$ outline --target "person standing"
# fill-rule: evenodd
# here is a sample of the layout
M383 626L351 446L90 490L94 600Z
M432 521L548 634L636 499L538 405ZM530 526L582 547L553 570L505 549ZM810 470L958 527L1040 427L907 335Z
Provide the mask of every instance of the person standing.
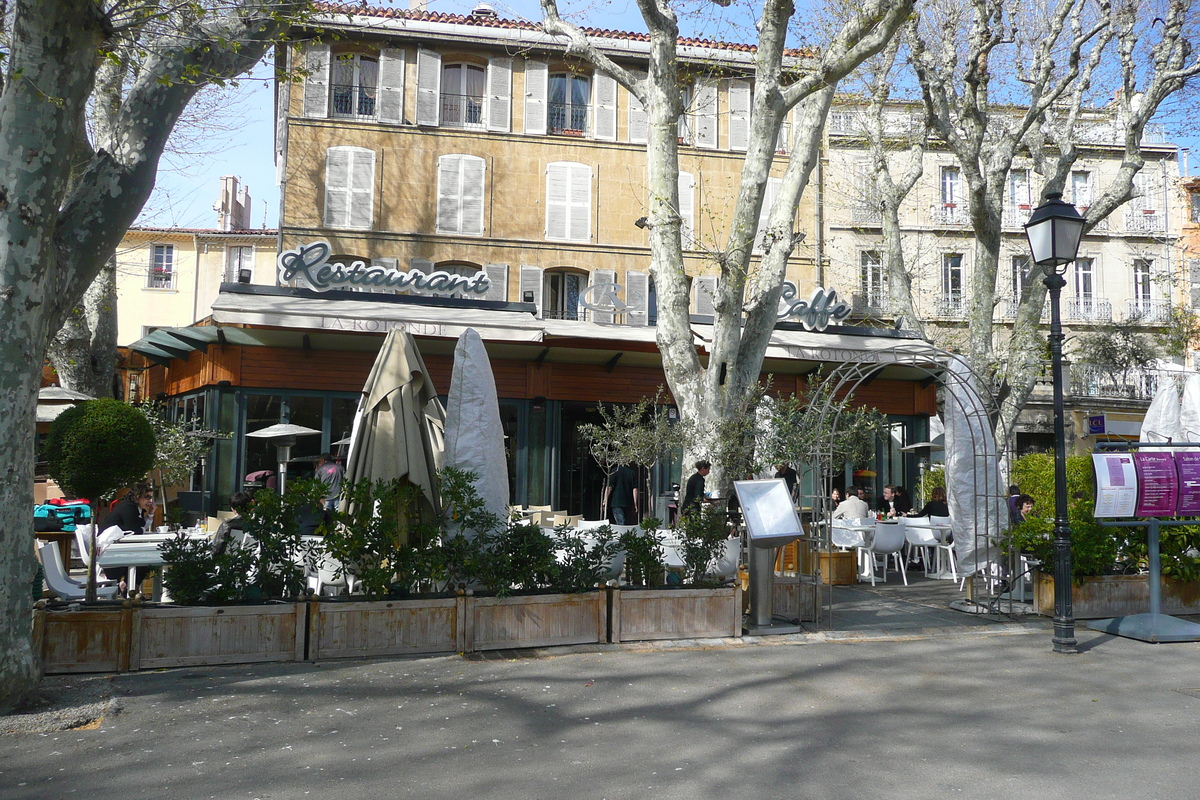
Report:
M789 465L785 463L776 464L776 471L773 477L777 479L783 479L786 483L789 495L795 498L795 490L798 478L796 471Z
M683 500L678 513L682 515L690 512L693 507L697 507L705 494L705 478L711 470L711 463L702 459L695 462L695 472L687 481Z
M335 461L330 453L326 452L319 455L314 473L316 479L326 486L327 491L324 500L324 509L328 511L335 511L340 498L344 473L344 469Z
M636 470L630 465L626 464L618 467L612 474L605 498L605 506L610 510L613 522L619 525L633 525L638 523L638 494Z

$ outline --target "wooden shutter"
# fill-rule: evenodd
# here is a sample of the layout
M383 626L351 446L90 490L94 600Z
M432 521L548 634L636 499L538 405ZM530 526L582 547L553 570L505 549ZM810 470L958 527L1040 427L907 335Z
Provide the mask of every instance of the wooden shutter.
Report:
M714 298L717 281L717 277L705 276L693 278L693 313L698 316L711 317L715 316L715 309Z
M627 270L625 274L625 294L624 299L627 306L626 315L626 324L644 326L648 324L648 307L647 309L649 280L647 274L642 272Z
M546 238L576 241L587 241L590 237L590 214L591 168L586 165L572 162L554 162L547 166Z
M462 181L462 222L461 233L469 235L481 235L484 231L485 163L484 159L474 156L463 156L461 165Z
M489 278L490 282L489 289L483 299L491 301L507 302L508 298L507 289L508 264L488 264L483 267Z
M728 141L729 149L736 151L747 151L750 129L751 95L751 87L749 81L733 79L729 81L728 94L729 107L728 130Z
M769 178L765 189L762 207L760 213L753 246L753 253L762 253L764 237L770 214L782 182L781 178Z
M631 143L645 144L648 140L648 118L644 106L632 92L627 93L628 101L627 139ZM644 73L638 73L639 80L645 78Z
M698 147L709 149L715 149L718 145L717 118L717 88L715 82L703 79L696 82L693 120L694 144Z
M492 131L509 132L511 127L512 58L490 58L488 72L488 94L487 127Z
M348 219L350 202L349 197L349 175L351 156L348 148L335 147L327 149L325 185L324 222L325 227L344 227Z
M595 82L594 137L599 140L615 141L617 130L617 116L616 112L617 98L617 83L613 77L600 73L595 73Z
M376 151L361 148L350 148L351 154L349 197L350 201L348 226L352 228L366 229L372 227L375 165Z
M519 292L518 302L525 302L526 293L531 293L535 305L537 309L537 317L542 317L543 277L543 270L536 267L523 265L520 269Z
M303 116L313 118L324 118L329 116L329 94L330 48L328 44L313 43L306 50L305 66L306 74L304 83L303 104Z
M779 153L786 153L790 152L791 144L791 131L792 127L791 122L794 109L786 113L782 117L779 135L777 139L776 150Z
M404 50L385 48L380 52L379 69L379 85L378 120L383 123L399 124L403 122L404 106L405 56Z
M616 281L616 274L615 270L596 269L591 275L590 284L598 286L612 286ZM587 309L590 319L595 322L603 324L613 324L615 320L615 312L607 311L598 311ZM592 293L593 298L603 297L604 293Z
M681 218L681 238L683 249L693 249L695 241L694 222L695 195L695 179L691 173L680 172L678 178L679 214Z
M416 119L418 125L438 126L440 121L440 100L441 56L437 51L420 48L417 54L417 96Z
M529 134L546 134L547 127L548 63L540 61L527 60L525 67L525 90L524 133Z
M456 233L472 235L479 235L483 233L485 162L481 157L459 154L449 154L439 157L436 230L441 233Z

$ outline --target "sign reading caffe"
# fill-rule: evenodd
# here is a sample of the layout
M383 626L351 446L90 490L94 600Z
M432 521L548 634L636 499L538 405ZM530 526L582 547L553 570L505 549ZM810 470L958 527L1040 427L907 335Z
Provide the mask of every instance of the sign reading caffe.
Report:
M330 262L331 248L328 242L316 241L281 253L277 260L279 279L282 285L299 284L318 291L358 288L386 288L434 293L463 293L484 296L491 287L491 282L486 272L482 270L472 276L462 276L439 270L428 273L419 269L403 270L357 260L348 263Z

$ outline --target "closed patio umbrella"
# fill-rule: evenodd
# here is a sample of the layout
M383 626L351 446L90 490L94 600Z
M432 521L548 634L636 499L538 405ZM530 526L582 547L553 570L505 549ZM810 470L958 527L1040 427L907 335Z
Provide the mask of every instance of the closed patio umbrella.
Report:
M475 485L488 511L504 519L509 499L508 470L496 386L488 355L480 336L474 329L468 328L460 337L454 353L454 364L447 404L445 466L475 473Z
M365 385L356 416L347 459L345 481L404 479L419 487L425 501L424 514L436 514L440 508L434 477L442 465L445 415L421 356L411 335L401 331L391 331L384 341Z

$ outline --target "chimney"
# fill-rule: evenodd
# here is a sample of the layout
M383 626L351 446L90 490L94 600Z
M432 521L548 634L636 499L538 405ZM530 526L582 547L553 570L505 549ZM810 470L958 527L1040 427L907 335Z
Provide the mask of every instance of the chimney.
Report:
M218 213L218 229L222 231L245 230L250 228L251 205L251 199L247 188L240 186L240 179L236 176L228 175L221 178L220 198L214 208Z

